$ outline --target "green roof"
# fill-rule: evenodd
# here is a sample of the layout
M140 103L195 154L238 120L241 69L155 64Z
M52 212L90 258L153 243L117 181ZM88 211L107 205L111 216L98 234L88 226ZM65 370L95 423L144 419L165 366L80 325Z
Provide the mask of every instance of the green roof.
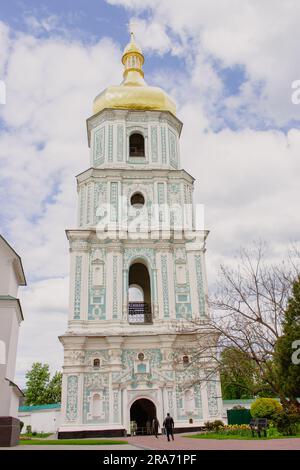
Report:
M224 399L223 402L223 404L242 404L251 403L255 401L257 399L253 398L249 398L247 399L232 399L228 400Z
M17 298L10 295L0 295L0 300L18 300Z
M49 404L37 405L25 406L27 405L21 406L19 408L19 412L34 411L50 409L54 409L61 408L61 404L59 403L55 403L57 404Z

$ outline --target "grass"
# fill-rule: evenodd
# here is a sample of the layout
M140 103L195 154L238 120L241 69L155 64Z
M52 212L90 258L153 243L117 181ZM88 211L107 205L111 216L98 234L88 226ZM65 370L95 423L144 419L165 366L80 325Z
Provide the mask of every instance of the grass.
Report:
M18 443L21 445L119 445L128 444L127 441L103 439L59 439L55 440L55 439L51 440L41 439L29 439L27 440L23 439Z
M263 436L260 438L256 436L252 437L251 433L249 436L235 434L226 434L211 432L212 433L207 433L192 435L186 435L183 437L198 439L206 439L227 440L268 440L275 439L296 438L300 438L300 434L299 434L292 436L275 436L265 437Z

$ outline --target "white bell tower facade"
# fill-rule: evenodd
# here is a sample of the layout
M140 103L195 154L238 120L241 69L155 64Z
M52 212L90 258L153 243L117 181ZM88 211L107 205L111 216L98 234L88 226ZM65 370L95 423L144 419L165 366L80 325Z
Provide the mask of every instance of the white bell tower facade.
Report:
M120 86L110 87L95 98L93 116L87 120L88 140L90 148L90 168L78 175L78 228L67 231L70 248L70 306L67 332L60 338L64 348L62 415L59 437L119 436L132 433L133 429L143 434L156 415L161 424L167 412L174 417L176 431L198 429L205 421L219 419L223 413L219 378L214 375L210 381L202 380L206 372L193 364L193 357L199 348L201 324L205 330L208 313L206 298L207 288L205 270L205 242L208 232L201 230L195 231L196 224L193 203L193 178L181 168L179 142L182 124L175 115L175 104L161 89L145 85L142 68L144 58L132 35L131 40L123 53L124 79ZM199 327L196 333L193 328L195 321ZM216 340L212 334L211 345Z

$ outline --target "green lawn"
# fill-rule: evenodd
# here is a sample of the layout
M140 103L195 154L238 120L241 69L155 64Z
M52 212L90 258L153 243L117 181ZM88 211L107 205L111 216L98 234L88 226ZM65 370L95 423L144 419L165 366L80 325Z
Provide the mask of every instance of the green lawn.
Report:
M42 439L30 439L26 440L20 440L20 445L117 445L128 444L127 441L103 439L60 439L56 440Z
M277 439L294 438L300 438L300 434L299 434L292 436L282 436L262 437L260 438L256 436L257 437L239 435L233 435L217 433L211 432L212 433L207 433L192 435L185 435L184 437L188 438L201 439L206 439L227 440L264 440Z

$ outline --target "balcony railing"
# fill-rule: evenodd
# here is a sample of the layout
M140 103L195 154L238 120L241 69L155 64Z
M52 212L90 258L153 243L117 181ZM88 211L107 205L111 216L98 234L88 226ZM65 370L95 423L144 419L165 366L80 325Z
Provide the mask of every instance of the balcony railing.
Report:
M130 149L129 156L132 157L143 157L145 156L144 149L139 149L135 147L130 147Z
M128 320L130 324L151 324L152 322L151 305L143 302L129 302L128 315Z

